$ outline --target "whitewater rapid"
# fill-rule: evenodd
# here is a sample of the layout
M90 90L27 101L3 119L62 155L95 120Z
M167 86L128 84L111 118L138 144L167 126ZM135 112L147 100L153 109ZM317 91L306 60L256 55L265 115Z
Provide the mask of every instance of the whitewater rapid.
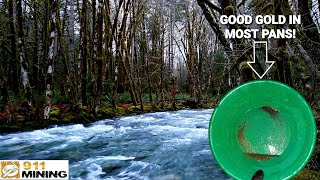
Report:
M212 110L182 110L174 112L161 112L99 121L86 126L78 124L69 126L57 127L29 132L15 133L0 136L0 159L20 159L36 160L49 159L62 159L69 160L70 179L85 179L92 180L97 179L120 180L130 179L135 180L144 179L167 180L179 179L183 180L224 179L229 179L213 159L208 142L208 128Z

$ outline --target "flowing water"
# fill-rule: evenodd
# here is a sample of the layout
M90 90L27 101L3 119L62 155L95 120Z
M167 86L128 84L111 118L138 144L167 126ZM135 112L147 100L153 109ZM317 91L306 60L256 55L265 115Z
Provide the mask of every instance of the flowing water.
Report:
M114 180L130 179L135 180L144 179L167 180L180 179L195 180L212 179L216 180L228 178L213 159L208 142L208 130L209 122L212 110L183 110L175 112L166 112L152 113L135 116L118 118L118 119L98 121L87 126L79 125L74 125L58 127L30 132L17 133L0 136L0 159L27 159L31 160L42 159L64 159L69 160L70 166L70 179L86 179L90 180L99 179L107 179Z

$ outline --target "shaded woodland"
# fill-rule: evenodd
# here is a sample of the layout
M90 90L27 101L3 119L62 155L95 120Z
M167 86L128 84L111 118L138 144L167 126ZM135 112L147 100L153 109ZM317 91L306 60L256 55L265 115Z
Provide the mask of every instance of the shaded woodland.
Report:
M177 100L186 99L197 105L204 104L211 100L215 102L230 89L244 82L258 78L245 62L252 61L252 42L259 39L225 39L224 29L266 28L273 29L291 28L298 30L297 39L267 39L270 47L268 51L269 59L275 61L275 65L265 78L281 81L300 91L307 99L311 105L318 108L319 88L318 84L319 42L319 1L296 1L280 0L266 1L262 0L252 1L247 0L237 1L181 0L177 1L151 0L98 0L94 1L80 0L53 0L47 1L25 0L1 0L0 5L0 52L1 109L8 122L15 119L14 113L18 105L29 110L33 119L50 120L52 105L56 103L68 104L76 108L85 108L90 113L94 115L100 107L111 107L115 109L125 102L143 109L144 104L164 106L168 102L174 106ZM302 15L302 25L248 25L221 25L218 18L222 15L238 15L245 14L254 16L258 14L291 15ZM263 62L255 64L256 70L263 72L265 68Z
M35 114L32 118L49 120L52 104L57 103L69 104L78 108L85 107L92 114L101 106L111 106L115 108L120 104L126 102L143 109L144 103L155 105L159 104L163 107L165 103L170 102L175 106L175 99L189 99L198 103L213 96L221 84L215 84L222 74L226 64L223 49L202 13L196 1L149 1L141 0L133 1L129 0L111 1L102 0L96 1L62 1L58 0L44 1L5 0L1 2L1 93L1 106L11 122L15 117L7 114L14 114L15 106L22 106Z

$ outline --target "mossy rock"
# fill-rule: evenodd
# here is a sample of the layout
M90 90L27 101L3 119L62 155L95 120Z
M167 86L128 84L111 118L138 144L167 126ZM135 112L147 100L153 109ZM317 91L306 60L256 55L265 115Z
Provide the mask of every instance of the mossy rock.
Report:
M97 112L97 113L98 118L100 116L105 116L111 114L112 109L110 108L99 108Z
M90 115L85 111L81 111L79 115L82 117L88 117Z
M141 111L141 110L140 106L133 106L129 107L127 111L130 113L140 113Z
M99 116L103 118L112 118L114 113L112 108L102 108L104 109L99 109L97 113L97 116Z
M72 122L76 120L76 117L74 116L67 116L63 117L61 121L65 122L63 123L68 123Z
M79 108L79 112L77 113L77 117L82 118L90 119L91 117L87 110L87 107L86 106L82 106Z
M164 107L165 110L173 111L174 109L174 108L171 103L167 103L169 104L165 104Z
M79 121L82 123L87 124L92 122L91 119L87 118L83 118Z
M155 106L154 110L158 112L161 112L167 109L165 109L165 104L163 104L163 108L160 102L159 105Z
M160 106L155 105L157 104L152 104L151 106L153 110L153 112L157 112L161 111Z
M121 108L122 107L117 107L116 109L109 107L111 108L100 108L97 113L97 117L98 119L107 118L113 118L123 116L125 113L125 109Z
M309 170L305 168L297 174L293 179L294 180L319 180L320 178L320 173L315 171Z
M141 106L140 105L138 106L132 106L127 109L127 113L135 115L136 114L140 114L144 111L141 110ZM143 108L144 110L144 105Z
M46 126L45 124L38 122L26 122L23 128L28 131L32 130L45 128Z
M57 122L59 121L59 119L55 117L50 117L50 121Z
M144 111L149 112L153 112L153 107L149 105L146 105L142 108L144 108Z
M101 114L97 114L97 119L101 120L102 119L105 117Z
M76 117L78 117L78 122L85 123L90 123L91 122L90 118L91 120L91 117L87 111L83 110L81 110L79 114L80 115Z
M82 111L86 111L87 110L87 106L80 106L80 108L78 108Z
M35 122L26 122L25 125L28 126L35 126L35 125L40 123Z
M125 115L125 109L120 107L117 107L116 110L114 110L117 118L118 117Z
M58 117L60 113L60 109L58 107L54 106L53 106L50 111L50 116Z
M177 110L181 110L185 108L181 103L176 103L176 108Z
M11 125L4 128L8 131L6 132L15 132L22 131L22 128L20 126L16 125Z
M213 102L210 102L202 104L202 107L206 109L210 109L215 107L214 106L215 104Z
M26 117L22 115L16 114L14 114L14 119L17 121L25 121L25 119Z

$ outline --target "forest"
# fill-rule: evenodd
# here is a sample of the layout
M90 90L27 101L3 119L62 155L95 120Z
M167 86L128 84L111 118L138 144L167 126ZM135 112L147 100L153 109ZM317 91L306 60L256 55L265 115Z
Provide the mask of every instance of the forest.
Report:
M237 85L259 78L246 63L253 60L253 41L269 41L268 56L275 64L264 78L279 81L289 85L300 92L311 105L318 123L320 115L320 94L318 65L320 64L320 38L319 34L320 20L320 1L311 0L156 0L0 0L0 126L1 132L25 131L47 127L55 124L88 123L99 119L117 117L124 115L159 111L176 110L186 108L213 108L222 96ZM301 24L297 25L287 24L266 25L222 24L218 21L221 15L240 15L242 14L253 16L260 15L301 15ZM280 29L296 29L296 37L288 39L280 38L242 38L226 39L224 31L234 29L251 29L249 28ZM319 157L320 149L318 146L308 167L312 171L319 171ZM262 58L253 66L259 73L264 72L265 66Z

